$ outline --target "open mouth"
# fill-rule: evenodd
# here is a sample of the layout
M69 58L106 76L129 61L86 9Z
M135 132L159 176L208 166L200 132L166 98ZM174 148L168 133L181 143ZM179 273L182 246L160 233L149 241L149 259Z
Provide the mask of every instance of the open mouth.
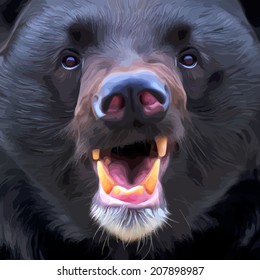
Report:
M161 186L160 179L167 167L168 163L168 140L166 136L159 136L152 140L148 140L135 143L121 147L114 147L110 149L96 149L92 151L93 165L99 179L99 200L103 205L114 206L124 205L126 206L135 208L149 206L158 206L160 203L160 192L162 191Z

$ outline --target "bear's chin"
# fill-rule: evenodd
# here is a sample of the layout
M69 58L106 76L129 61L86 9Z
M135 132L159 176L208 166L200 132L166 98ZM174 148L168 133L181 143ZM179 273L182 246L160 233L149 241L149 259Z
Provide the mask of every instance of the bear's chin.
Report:
M166 206L150 208L149 207L136 209L123 206L105 206L101 204L94 198L91 208L91 217L98 223L99 228L105 230L109 234L124 242L131 242L138 241L147 237L155 233L161 228L166 225L169 213L167 210Z

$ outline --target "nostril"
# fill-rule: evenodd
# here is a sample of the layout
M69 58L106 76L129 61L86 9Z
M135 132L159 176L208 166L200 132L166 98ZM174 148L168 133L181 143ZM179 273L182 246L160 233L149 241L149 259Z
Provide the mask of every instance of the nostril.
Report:
M165 99L162 94L158 92L154 92L146 90L144 91L142 91L139 95L139 99L142 106L143 113L148 116L154 115L160 112L164 112L165 110L163 104L165 103Z
M116 95L112 97L108 103L107 101L107 108L104 108L106 112L106 114L114 114L118 112L124 108L125 106L125 101L123 97L124 96Z
M157 98L148 91L145 91L141 93L139 99L140 97L140 101L142 105L147 106L152 105L158 102Z

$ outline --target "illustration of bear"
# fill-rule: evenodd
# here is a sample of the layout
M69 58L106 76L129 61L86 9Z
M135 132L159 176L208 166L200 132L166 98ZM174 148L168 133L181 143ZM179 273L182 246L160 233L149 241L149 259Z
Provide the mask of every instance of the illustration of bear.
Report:
M259 181L260 151L260 48L258 38L259 18L253 2L241 3L235 0L92 0L48 0L14 1L1 1L0 11L0 259L249 259L260 258L260 185Z

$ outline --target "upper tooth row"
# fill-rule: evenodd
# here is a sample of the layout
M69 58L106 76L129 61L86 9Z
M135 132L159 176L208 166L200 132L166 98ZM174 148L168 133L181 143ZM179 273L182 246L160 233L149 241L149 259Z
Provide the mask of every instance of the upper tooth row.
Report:
M164 157L166 155L168 140L166 136L159 136L155 138L155 140L157 147L159 157ZM96 161L100 159L100 149L94 149L92 152L92 159Z

